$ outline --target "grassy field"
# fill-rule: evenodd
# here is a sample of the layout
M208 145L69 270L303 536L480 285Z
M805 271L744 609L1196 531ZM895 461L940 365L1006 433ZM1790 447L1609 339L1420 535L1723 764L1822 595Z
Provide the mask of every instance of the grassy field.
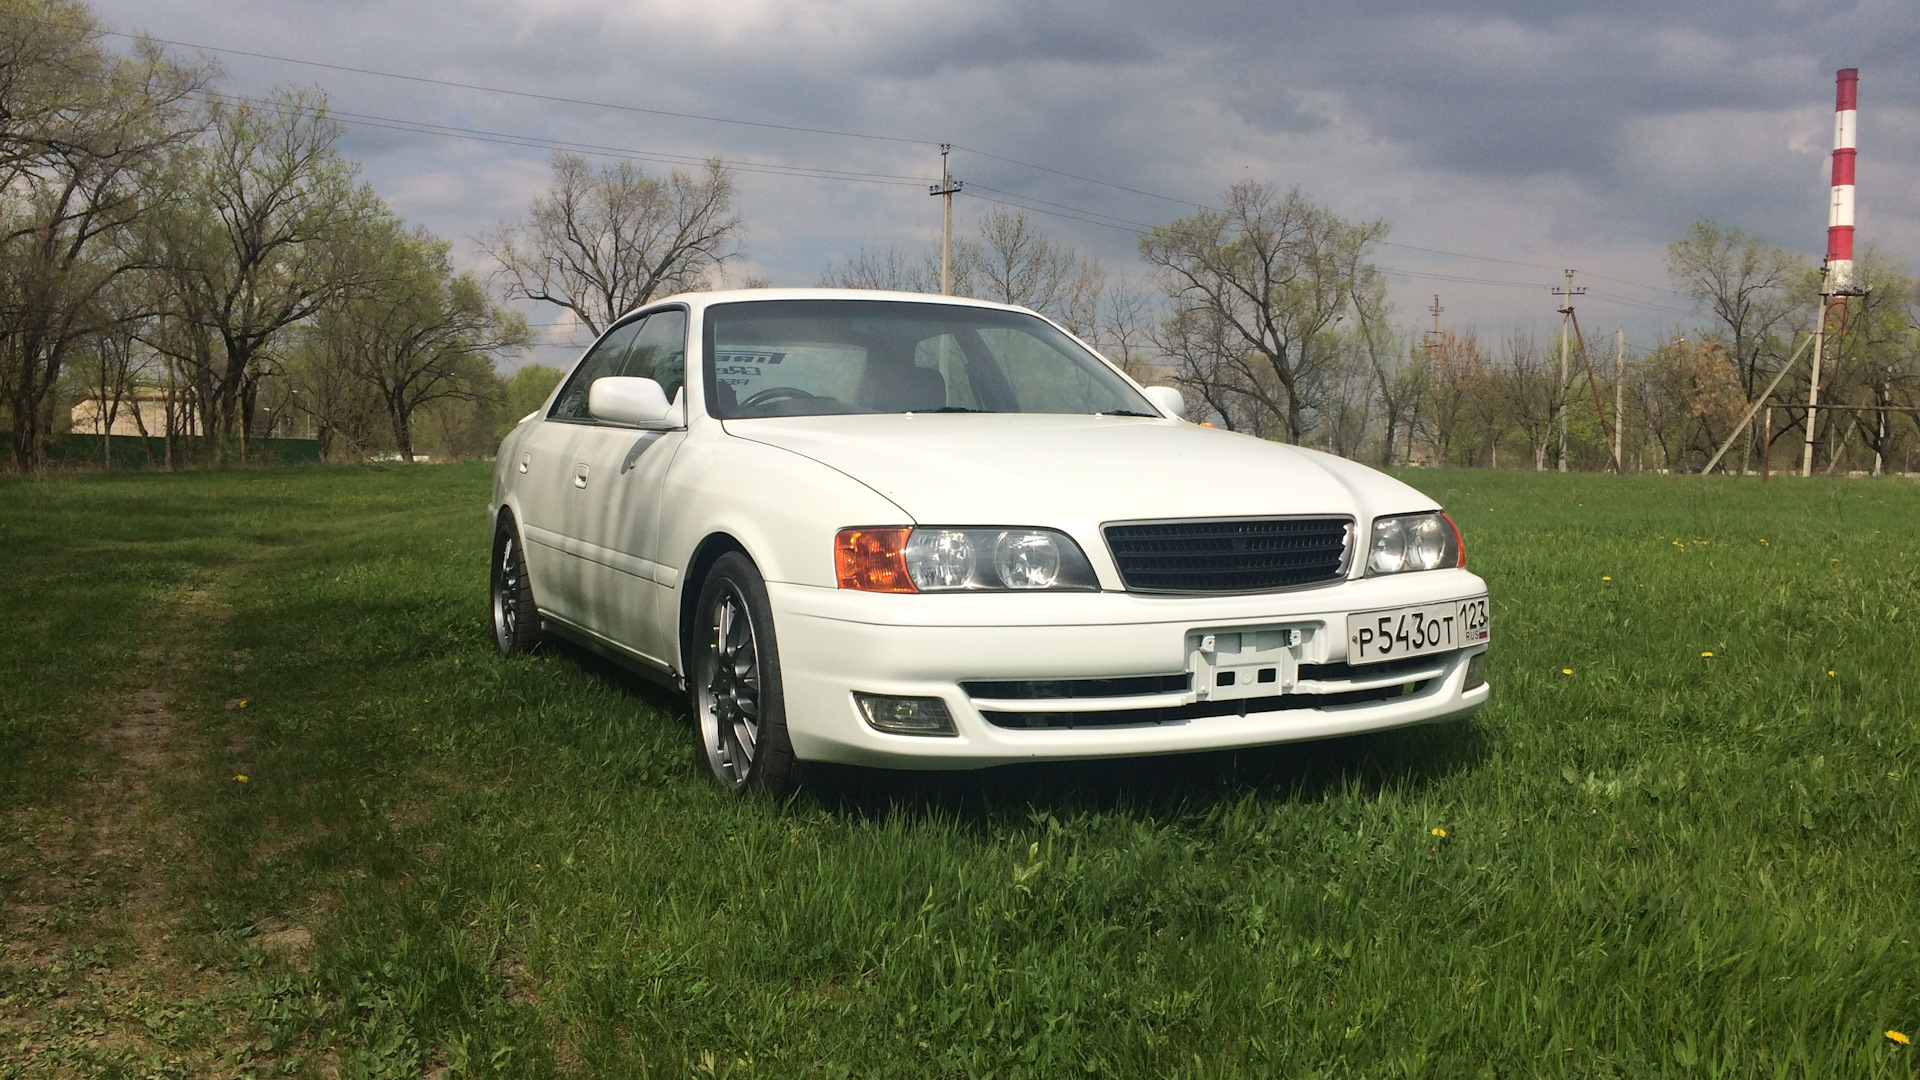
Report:
M1920 486L1907 481L1794 481L1424 471L1408 478L1450 506L1494 595L1493 704L1472 722L1266 751L933 777L836 770L788 805L730 801L701 774L680 703L571 650L503 663L485 626L486 466L474 466L77 478L0 486L0 1077L280 1075L931 1077L1194 1076L1915 1076L1914 1052L1885 1033L1920 1035L1920 555Z

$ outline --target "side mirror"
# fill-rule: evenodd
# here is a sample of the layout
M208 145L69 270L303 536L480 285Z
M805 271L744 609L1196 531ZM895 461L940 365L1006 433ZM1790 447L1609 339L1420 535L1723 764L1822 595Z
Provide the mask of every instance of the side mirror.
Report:
M589 386L588 411L594 419L610 423L657 429L683 428L685 419L684 405L669 402L661 385L653 379L621 376L607 376L596 380Z
M1150 386L1144 388L1146 396L1152 403L1163 411L1171 414L1177 418L1183 419L1187 418L1187 406L1183 395L1177 388L1166 386Z

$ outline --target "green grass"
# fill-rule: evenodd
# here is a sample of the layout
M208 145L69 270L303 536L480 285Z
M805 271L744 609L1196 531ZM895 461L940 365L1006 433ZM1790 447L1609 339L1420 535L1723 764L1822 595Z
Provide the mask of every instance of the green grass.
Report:
M0 1076L274 1071L349 1075L953 1076L1914 1076L1913 1055L1882 1032L1920 1033L1919 557L1920 486L1903 480L1813 482L1433 471L1407 475L1452 510L1494 595L1493 704L1472 722L1257 752L930 776L835 770L788 805L730 801L701 775L680 703L574 651L501 662L485 627L485 466L63 479L0 484L0 937L23 945L0 955ZM141 689L168 695L177 755L134 807L156 837L134 865L53 840L61 821L112 821L94 780L126 774L103 736ZM126 889L164 896L164 919L108 919ZM290 925L312 931L309 950L265 944Z

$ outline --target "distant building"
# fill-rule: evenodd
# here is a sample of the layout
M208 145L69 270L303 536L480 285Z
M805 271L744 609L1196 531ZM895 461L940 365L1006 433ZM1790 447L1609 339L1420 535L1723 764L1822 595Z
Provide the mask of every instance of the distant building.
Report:
M110 410L111 402L99 397L85 398L74 404L71 410L71 431L77 434L139 436L143 433L152 437L164 437L168 432L166 395L161 390L141 389L132 392L122 398L114 410L110 430L103 431L105 418ZM178 402L180 434L198 436L201 430L196 412L184 402Z

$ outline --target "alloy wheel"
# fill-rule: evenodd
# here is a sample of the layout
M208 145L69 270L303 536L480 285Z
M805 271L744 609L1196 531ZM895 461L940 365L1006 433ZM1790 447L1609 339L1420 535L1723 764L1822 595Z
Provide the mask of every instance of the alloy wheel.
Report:
M748 783L758 747L761 717L761 664L754 626L745 599L731 581L725 581L717 591L703 621L701 664L698 674L700 724L702 740L710 768L735 791Z

